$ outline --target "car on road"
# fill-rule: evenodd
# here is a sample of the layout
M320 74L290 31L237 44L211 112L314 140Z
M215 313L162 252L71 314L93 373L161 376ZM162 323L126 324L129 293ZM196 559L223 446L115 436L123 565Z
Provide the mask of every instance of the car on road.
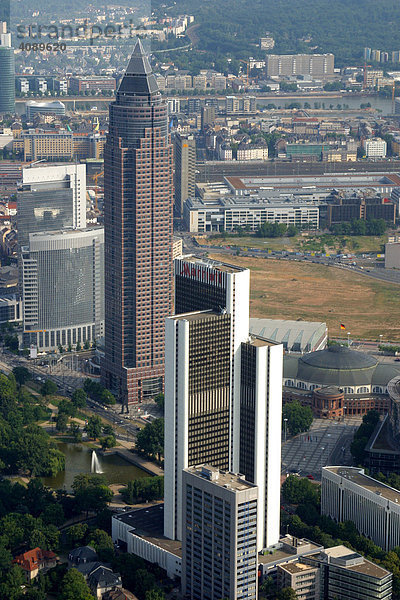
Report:
M306 477L311 480L314 480L314 478L312 474L308 474Z

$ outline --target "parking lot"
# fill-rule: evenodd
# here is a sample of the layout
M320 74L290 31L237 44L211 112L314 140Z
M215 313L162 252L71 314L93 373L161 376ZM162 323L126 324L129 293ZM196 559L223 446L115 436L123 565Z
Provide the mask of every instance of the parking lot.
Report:
M350 446L355 431L361 423L361 417L346 417L345 421L334 421L322 419L315 419L309 432L301 434L282 443L282 474L295 472L302 476L310 475L318 481L321 477L321 468L329 464L352 464L352 458L350 452Z

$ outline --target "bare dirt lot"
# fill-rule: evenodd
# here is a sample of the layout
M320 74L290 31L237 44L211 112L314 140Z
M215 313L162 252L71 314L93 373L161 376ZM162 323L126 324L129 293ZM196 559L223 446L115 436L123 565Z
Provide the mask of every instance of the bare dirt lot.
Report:
M384 340L400 340L400 286L379 281L337 268L307 263L244 257L227 257L212 253L209 257L246 267L251 270L251 287L250 316L257 317L317 321L323 321L328 324L330 337L340 336L344 338L347 331L351 332L352 338L378 340L381 333ZM346 326L346 332L341 331L340 326L341 322Z

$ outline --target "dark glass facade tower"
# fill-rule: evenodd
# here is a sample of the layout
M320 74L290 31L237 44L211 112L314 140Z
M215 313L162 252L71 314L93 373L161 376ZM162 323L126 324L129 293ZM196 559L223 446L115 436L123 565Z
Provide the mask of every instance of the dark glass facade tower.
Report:
M140 402L143 398L155 396L163 388L164 360L165 318L172 313L172 220L173 198L173 151L168 132L167 104L162 98L140 41L138 41L117 93L116 100L110 106L109 132L105 148L105 172L104 176L105 198L105 356L102 367L102 381L124 404Z
M13 114L15 111L15 72L14 49L10 47L0 45L0 113L8 113Z

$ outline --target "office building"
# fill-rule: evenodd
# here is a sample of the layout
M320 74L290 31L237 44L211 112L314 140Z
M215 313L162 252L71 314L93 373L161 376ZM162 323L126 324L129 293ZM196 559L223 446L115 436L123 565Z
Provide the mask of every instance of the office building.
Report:
M301 227L305 225L318 230L320 210L319 206L310 202L298 200L286 202L265 198L261 196L255 195L250 198L241 196L223 196L213 202L199 198L190 198L185 201L183 216L186 229L193 233L200 233L230 231L234 231L238 228L250 228L250 231L256 231L264 222L279 223Z
M373 159L384 158L386 157L387 149L387 145L386 141L380 138L366 138L363 143L365 152L367 158Z
M15 71L14 48L11 47L11 34L8 32L7 23L0 20L0 113L9 113L13 114L15 111ZM8 21L9 19L9 11L8 13Z
M185 469L183 473L184 505L184 516L185 528L182 546L182 592L185 597L194 600L201 598L214 600L225 598L231 600L246 598L257 600L258 565L257 560L257 486L245 481L244 477L228 472L221 472L207 464Z
M298 600L390 600L392 596L392 573L368 560L361 555L341 545L325 549L321 549L317 552L307 554L293 560L277 566L277 580L278 590L289 586L294 589Z
M73 157L73 133L69 131L63 131L63 130L51 132L42 130L29 130L21 134L21 138L23 145L23 157L25 162L40 160L56 161L59 160L67 160L72 161ZM16 140L19 146L20 141Z
M364 470L356 467L327 466L322 468L321 505L321 513L339 522L346 521L352 521L360 533L370 539L387 552L400 545L400 491L382 483L364 474Z
M282 345L249 336L249 271L238 267L189 256L174 261L175 281L175 311L177 315L166 320L166 339L165 494L165 516L164 535L172 539L182 539L182 469L206 462L217 468L244 473L247 479L259 486L259 529L257 543L258 550L275 544L279 538L279 515L280 455L274 451L280 445L282 382Z
M78 343L82 345L87 341L92 342L104 334L104 232L102 228L81 230L30 233L28 245L21 248L23 301L24 312L23 317L23 339L25 347L34 344L40 350L54 350L60 347L75 347Z
M335 194L328 198L327 207L327 213L326 218L328 228L333 225L360 219L364 220L373 219L383 219L389 223L395 224L398 211L395 201L391 201L386 197L377 196L373 197L367 195L363 198L362 194L358 196L354 194L349 197L345 197Z
M22 300L15 295L8 296L4 296L0 297L0 323L15 322L22 321Z
M1 0L0 5L0 26L1 28L1 24L5 23L8 31L10 31L10 0Z
M277 585L278 589L290 587L295 591L298 600L320 600L320 572L317 565L311 565L301 560L296 560L277 566Z
M174 178L175 200L174 208L175 216L183 218L183 206L185 201L190 197L194 197L195 193L196 148L196 143L193 135L184 136L178 133L175 139L175 174Z
M253 336L241 345L240 418L239 471L249 481L257 485L259 490L258 507L258 521L259 525L257 545L258 549L267 548L278 542L280 534L280 485L281 463L277 455L277 449L281 447L282 395L282 372L283 350L281 344L267 341L262 338Z
M231 315L226 312L205 311L189 313L168 318L166 322L165 395L166 400L165 421L165 493L164 534L167 538L182 540L184 529L182 522L183 493L182 474L183 469L206 462L220 469L229 470L231 455L230 448L232 443L230 422L231 414L230 382L232 361L231 344Z
M124 404L141 402L144 398L153 397L163 389L164 363L165 318L172 313L172 223L173 201L173 151L168 132L168 115L167 104L160 94L147 57L139 39L116 95L116 101L110 104L110 126L104 153L105 286L106 325L105 332L105 356L102 366L102 381Z
M28 120L32 120L33 116L36 114L52 115L63 116L65 115L65 104L57 100L52 100L54 101L42 102L30 101L26 103L26 115Z
M29 241L29 233L45 232L70 228L77 228L82 229L86 227L86 166L82 164L65 164L54 166L45 165L22 168L22 183L17 193L17 205L18 237L20 246L28 245Z
M334 71L334 54L305 54L283 55L266 55L266 74L268 77L275 76L285 76L308 75L315 77L320 77L333 75Z
M315 555L311 555L303 558L302 562L319 569L319 581L321 594L318 598L325 600L378 600L390 600L392 596L392 573L368 560L361 555L340 544L340 546L325 549Z
M116 87L116 82L115 78L111 77L101 76L83 76L81 77L71 77L69 80L69 85L70 93L75 94L80 94L81 92L90 91L100 92L107 91L115 91Z

